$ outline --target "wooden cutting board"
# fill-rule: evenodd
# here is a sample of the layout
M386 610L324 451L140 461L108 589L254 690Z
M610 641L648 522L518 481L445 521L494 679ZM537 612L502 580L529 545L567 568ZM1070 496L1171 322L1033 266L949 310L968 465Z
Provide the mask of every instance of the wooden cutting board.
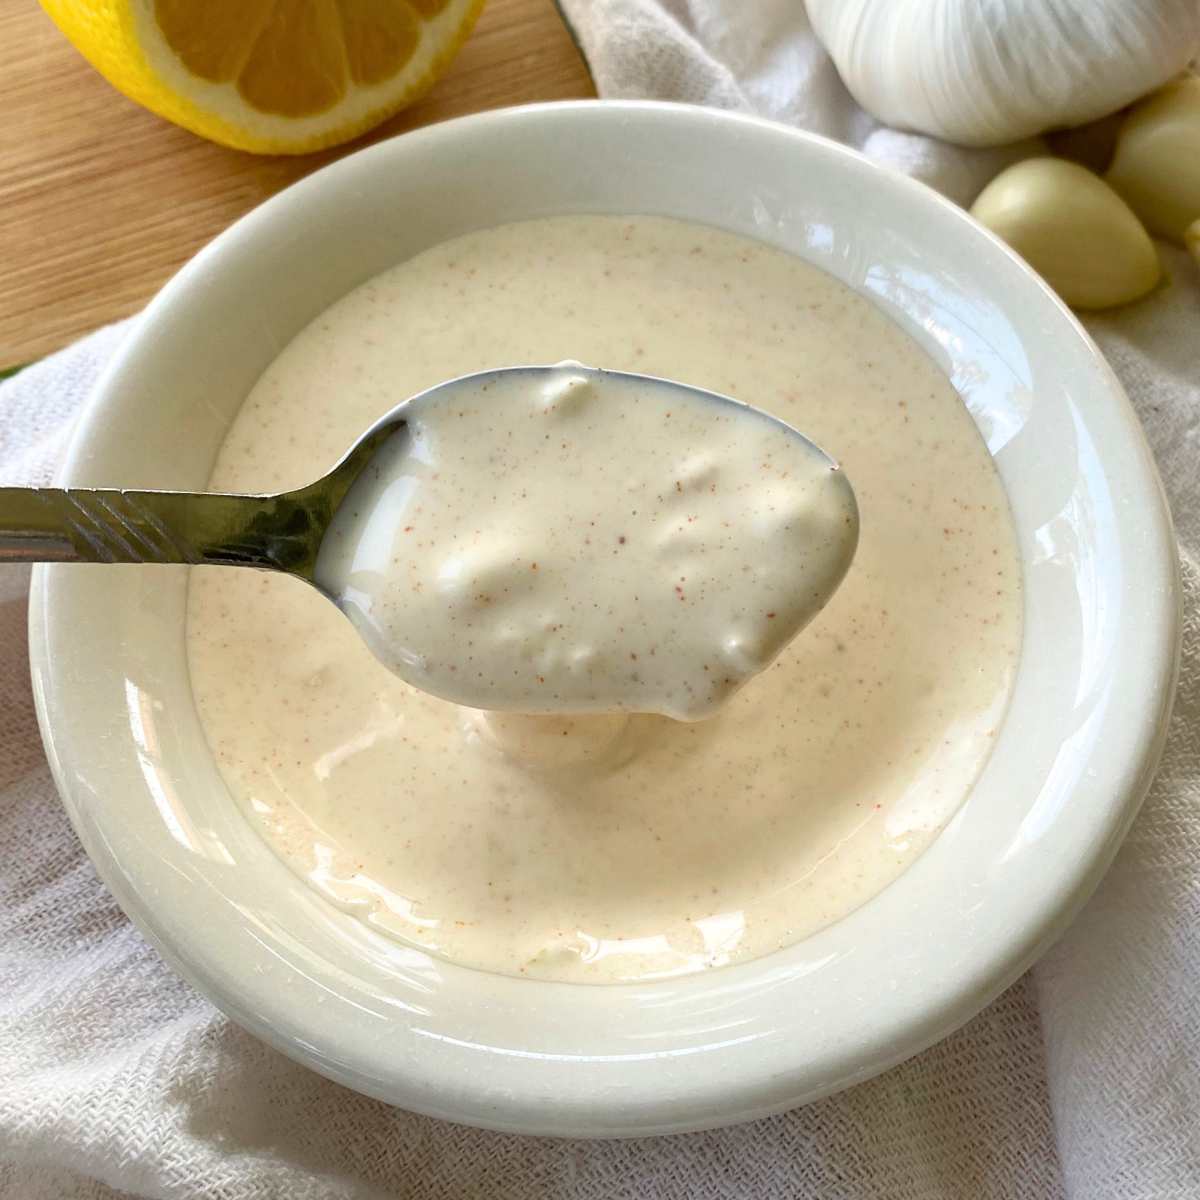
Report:
M0 369L27 363L95 328L138 310L187 258L240 215L301 176L370 141L453 116L505 105L594 95L589 76L551 0L490 0L473 34L446 75L424 100L348 147L297 158L263 158L213 145L146 112L112 89L70 46L33 0L5 0L0 7Z

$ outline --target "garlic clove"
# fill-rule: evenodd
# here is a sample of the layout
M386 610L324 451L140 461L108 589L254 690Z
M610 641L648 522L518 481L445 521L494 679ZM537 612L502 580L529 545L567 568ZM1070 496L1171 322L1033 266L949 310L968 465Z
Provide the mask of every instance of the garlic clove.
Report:
M1200 266L1200 217L1197 220L1191 223L1185 231L1184 236L1185 243L1196 261L1198 266Z
M1152 232L1182 242L1185 228L1200 215L1200 77L1179 79L1135 106L1121 128L1113 160L1106 177Z
M1079 125L1115 111L1168 81L1186 67L1200 44L1200 4L1190 0L1022 0L806 0L811 24L858 104L888 125L969 146L996 146L1059 127Z
M971 208L972 215L1008 243L1074 308L1103 308L1133 301L1150 290L1160 278L1161 268L1153 242L1133 212L1102 179L1075 163L1053 158L1032 158L1006 169L985 188Z

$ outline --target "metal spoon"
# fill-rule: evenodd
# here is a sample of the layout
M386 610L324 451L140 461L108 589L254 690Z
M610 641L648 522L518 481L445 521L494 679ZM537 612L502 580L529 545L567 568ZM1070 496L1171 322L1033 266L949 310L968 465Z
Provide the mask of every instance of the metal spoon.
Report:
M323 536L345 494L381 445L404 428L403 405L370 430L327 475L298 490L276 494L253 495L150 490L37 487L0 487L0 562L79 562L123 564L214 564L283 571L315 585L313 571Z
M405 435L407 405L418 400L425 406L452 400L460 388L478 390L515 373L526 375L529 388L539 387L568 365L508 368L464 376L439 385L403 403L376 423L329 473L303 488L278 494L254 495L124 489L0 487L0 562L76 562L152 564L212 564L281 571L310 583L345 611L351 606L322 586L317 567L323 539L356 480L391 438ZM737 400L674 382L630 373L604 371L605 379L642 387L648 384L677 390L682 398L730 405L763 416ZM800 433L788 431L832 466L833 462Z

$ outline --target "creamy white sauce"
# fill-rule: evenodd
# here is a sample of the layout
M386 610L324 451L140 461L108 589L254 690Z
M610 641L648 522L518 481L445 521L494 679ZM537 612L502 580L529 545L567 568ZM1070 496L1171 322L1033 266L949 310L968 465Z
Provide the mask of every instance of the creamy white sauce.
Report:
M380 659L404 679L434 695L478 708L529 713L646 712L688 721L712 715L749 677L764 669L826 603L849 567L858 536L853 493L835 463L791 428L753 408L670 383L566 364L536 372L506 371L474 376L410 401L396 417L404 422L377 450L338 509L321 545L315 580L347 613Z
M529 717L464 709L410 687L377 661L350 623L313 588L284 576L207 568L193 571L188 634L193 685L202 719L231 793L280 856L332 900L392 935L484 969L595 983L657 976L738 961L796 941L869 900L912 861L959 806L984 763L1007 699L1020 641L1020 575L1005 498L982 441L956 393L931 360L873 306L818 270L770 247L705 228L654 218L567 217L502 227L448 242L367 283L311 323L263 375L237 418L213 472L213 487L249 491L298 488L330 468L372 423L405 398L459 374L502 366L573 359L662 376L750 400L801 430L841 462L857 496L862 528L853 566L826 609L712 719L686 724L657 716Z

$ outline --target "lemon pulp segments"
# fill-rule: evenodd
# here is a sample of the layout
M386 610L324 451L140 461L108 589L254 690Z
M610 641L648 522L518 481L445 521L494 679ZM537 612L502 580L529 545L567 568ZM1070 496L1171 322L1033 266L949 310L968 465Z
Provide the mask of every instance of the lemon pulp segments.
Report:
M148 108L204 136L241 148L269 152L299 152L349 139L416 98L436 79L469 33L483 0L204 0L43 0L43 6L87 59L118 88Z

